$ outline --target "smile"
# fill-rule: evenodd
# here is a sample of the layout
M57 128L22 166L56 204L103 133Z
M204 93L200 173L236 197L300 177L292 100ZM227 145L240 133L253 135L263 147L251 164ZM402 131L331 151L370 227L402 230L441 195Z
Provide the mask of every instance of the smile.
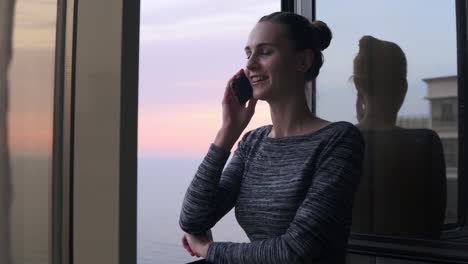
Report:
M252 85L258 84L259 83L267 79L269 79L265 76L252 76L251 79Z

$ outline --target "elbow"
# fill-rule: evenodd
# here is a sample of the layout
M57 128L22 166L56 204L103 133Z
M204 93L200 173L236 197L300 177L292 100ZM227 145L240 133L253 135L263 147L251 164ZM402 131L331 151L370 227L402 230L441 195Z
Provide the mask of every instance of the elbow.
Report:
M179 219L179 225L182 230L187 233L195 235L204 233L212 228L212 226L209 221L204 221L199 217L189 217L185 214L182 212Z
M314 239L304 237L298 235L294 236L283 235L281 238L281 242L280 246L282 251L284 254L285 261L288 263L313 263L322 257L324 253L324 249L323 245L319 243Z
M186 233L191 234L193 235L202 233L203 228L200 226L190 222L179 220L179 225L182 230Z
M179 225L180 227L184 232L192 234L197 232L199 229L200 228L198 223L194 220L196 219L192 219L182 212L179 219Z

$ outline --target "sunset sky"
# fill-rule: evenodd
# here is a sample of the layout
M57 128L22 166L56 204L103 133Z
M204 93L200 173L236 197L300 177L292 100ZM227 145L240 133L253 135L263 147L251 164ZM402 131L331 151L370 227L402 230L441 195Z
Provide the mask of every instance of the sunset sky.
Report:
M232 1L196 0L143 0L141 8L139 114L139 155L199 156L206 152L221 123L221 100L227 80L247 63L243 49L250 31L260 17L280 9L280 0ZM334 34L330 47L324 52L325 62L318 79L318 115L332 121L345 120L355 123L355 90L349 79L352 75L352 61L358 50L358 39L365 34L398 43L407 54L409 90L400 115L428 115L428 104L424 97L427 89L421 79L456 74L455 1L430 0L394 1L356 0L352 1L336 0L317 1L317 17L328 24ZM14 56L10 72L11 84L10 142L18 146L23 145L33 149L50 148L52 135L52 112L56 1L48 0L17 0L14 36ZM259 102L255 116L247 130L270 123L268 105L264 102Z
M139 155L194 156L198 157L205 153L213 140L221 124L221 101L228 79L245 65L246 61L243 49L250 31L260 17L280 9L280 1L265 0L261 1L243 1L213 1L142 1L142 11L140 48L139 135ZM262 125L271 123L268 106L265 102L259 102L254 117L246 131Z
M280 1L274 0L252 1L211 1L207 0L191 1L182 0L154 1L142 1L140 65L139 147L139 154L182 156L187 155L202 156L212 141L221 123L221 100L226 82L236 71L244 66L246 62L243 50L249 32L261 16L280 9ZM385 1L365 0L353 1L333 0L317 1L317 17L329 24L334 34L330 47L324 52L325 62L318 80L318 114L332 121L345 120L356 123L354 106L356 93L349 79L352 74L352 61L358 50L358 39L364 35L370 35L398 43L407 55L409 91L400 115L428 115L428 103L424 98L426 90L423 78L456 74L455 10L453 1L427 0L403 1ZM260 102L252 122L246 131L270 122L268 106L265 102Z

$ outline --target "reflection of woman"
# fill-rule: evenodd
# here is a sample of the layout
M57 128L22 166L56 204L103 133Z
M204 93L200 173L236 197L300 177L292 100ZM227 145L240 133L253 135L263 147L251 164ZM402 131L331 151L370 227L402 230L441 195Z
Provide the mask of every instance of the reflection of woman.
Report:
M399 46L393 42L383 41L370 36L363 36L359 43L360 50L354 61L354 72L353 79L358 93L356 105L357 117L359 122L358 127L365 129L369 128L376 129L387 129L395 127L398 112L402 105L407 91L407 83L406 74L407 68L405 55Z
M407 89L406 71L407 67L405 55L397 44L364 35L359 42L359 52L354 61L354 81L357 91L356 107L358 126L362 131L366 144L365 158L362 181L356 196L355 207L353 211L353 232L374 233L382 235L438 239L440 235L444 220L446 197L446 189L445 166L441 142L437 134L430 129L404 129L396 126L398 112L403 103Z
M331 32L323 22L311 22L297 14L277 12L261 18L250 34L245 51L248 59L245 71L253 87L253 97L246 108L241 106L234 96L229 81L223 100L223 124L188 189L183 204L180 219L181 228L187 232L183 238L184 247L193 255L201 256L214 263L323 263L344 263L345 250L350 226L353 196L359 180L363 149L362 138L358 129L348 122L330 123L311 114L307 106L304 91L305 82L316 78L323 61L321 50L327 47L331 39ZM206 233L234 206L238 222L250 238L251 243L212 242ZM263 126L248 132L243 136L229 164L224 168L231 149L252 117L257 99L269 103L273 125Z

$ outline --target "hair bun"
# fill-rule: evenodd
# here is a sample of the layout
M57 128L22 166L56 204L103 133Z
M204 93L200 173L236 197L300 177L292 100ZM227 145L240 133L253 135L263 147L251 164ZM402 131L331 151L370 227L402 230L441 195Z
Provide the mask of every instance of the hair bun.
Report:
M310 24L312 24L313 28L317 30L319 44L318 47L322 50L326 49L329 45L331 41L332 37L332 33L327 24L322 21L316 20L318 21L314 21Z

